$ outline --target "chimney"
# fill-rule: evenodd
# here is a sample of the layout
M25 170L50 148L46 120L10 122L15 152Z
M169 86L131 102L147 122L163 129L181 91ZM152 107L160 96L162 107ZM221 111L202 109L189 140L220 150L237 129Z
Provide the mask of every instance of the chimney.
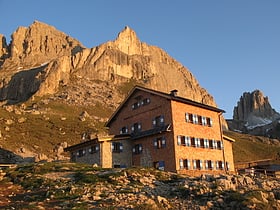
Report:
M179 91L175 89L170 91L170 95L176 97L178 92Z

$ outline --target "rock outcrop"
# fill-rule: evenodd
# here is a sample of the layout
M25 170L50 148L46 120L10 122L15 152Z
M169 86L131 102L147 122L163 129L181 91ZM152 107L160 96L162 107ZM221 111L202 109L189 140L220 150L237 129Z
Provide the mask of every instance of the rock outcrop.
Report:
M170 56L163 50L158 47L149 45L139 40L135 32L127 26L120 32L115 40L107 42L91 49L86 48L78 41L59 31L53 27L41 22L35 21L30 27L20 27L13 33L11 42L7 47L2 40L2 49L1 53L3 61L0 65L0 101L5 101L9 104L15 104L26 101L34 96L43 96L57 94L61 96L72 103L86 104L84 103L93 104L100 102L114 109L122 100L128 91L133 85L138 84L154 89L169 93L170 90L177 89L180 96L209 105L216 106L214 99L205 89L200 86L198 82L189 70Z
M27 28L25 27L20 27L11 35L12 39L9 45L9 57L5 61L2 67L2 69L14 70L14 68L19 69L28 69L36 67L62 56L70 56L80 51L84 48L80 42L64 33L59 31L54 27L38 21L34 21L34 23Z
M238 102L236 107L234 107L233 116L233 120L230 126L230 129L235 129L240 130L244 132L254 133L255 129L262 130L256 133L263 134L263 130L267 130L272 125L274 121L280 120L280 114L275 111L270 104L267 96L266 98L260 90L256 90L250 93L248 92L243 93ZM259 129L263 127L265 129Z

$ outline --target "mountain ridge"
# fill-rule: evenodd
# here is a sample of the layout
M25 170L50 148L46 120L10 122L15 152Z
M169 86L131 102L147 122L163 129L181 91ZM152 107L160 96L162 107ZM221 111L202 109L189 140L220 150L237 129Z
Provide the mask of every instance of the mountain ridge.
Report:
M127 26L120 32L115 40L107 42L93 48L86 48L79 42L53 27L43 23L35 21L29 28L20 27L13 33L11 42L8 48L10 51L8 58L5 58L0 70L0 78L2 78L1 101L9 100L9 95L13 96L13 102L20 102L26 100L26 96L22 98L19 92L21 93L20 88L15 86L18 82L12 85L13 89L8 96L3 89L9 92L9 86L7 86L7 82L11 81L11 77L16 73L29 70L38 69L36 74L25 79L38 84L36 87L24 89L30 93L22 95L43 96L46 94L53 94L57 92L61 84L65 85L69 83L70 77L74 77L78 78L85 77L91 80L98 80L110 82L115 85L119 85L132 79L147 87L167 92L173 89L178 89L181 96L209 105L216 106L214 99L205 89L200 86L198 82L189 70L170 56L163 50L157 47L148 45L140 41L134 31ZM51 32L56 37L49 37ZM10 72L3 76L3 72ZM15 94L13 90L18 90ZM5 77L5 83L2 81ZM56 41L54 45L52 41Z

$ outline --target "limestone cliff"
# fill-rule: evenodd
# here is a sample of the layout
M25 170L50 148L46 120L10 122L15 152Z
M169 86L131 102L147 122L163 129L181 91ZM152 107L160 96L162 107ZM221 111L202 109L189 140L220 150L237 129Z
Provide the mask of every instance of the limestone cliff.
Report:
M7 47L2 43L2 49L10 49L0 69L0 101L6 100L10 103L16 103L24 101L28 99L32 96L43 96L47 94L57 94L62 87L67 100L72 101L79 101L79 103L94 102L99 99L106 104L116 107L124 97L123 93L120 91L120 87L132 81L138 84L161 91L168 92L173 89L177 89L180 96L210 105L216 106L214 99L205 89L200 86L198 82L189 70L170 56L163 50L155 46L151 46L139 40L135 32L127 26L119 33L116 39L105 43L90 49L84 47L81 43L74 39L59 31L53 27L43 23L35 21L29 28L20 27L13 33L11 43ZM88 99L83 101L77 99L77 95L83 96Z
M9 57L5 59L2 69L14 70L14 68L21 69L28 69L42 64L58 58L62 56L71 56L77 52L82 50L83 46L80 42L61 32L52 26L46 24L38 21L34 21L34 23L27 28L25 27L20 27L11 35L12 39L9 45Z
M264 94L260 90L256 90L252 92L247 92L243 93L238 102L236 107L234 107L233 116L233 120L229 127L232 129L237 129L242 131L261 135L265 135L266 131L271 130L276 121L280 120L280 114L275 111L270 104L268 97L264 96Z

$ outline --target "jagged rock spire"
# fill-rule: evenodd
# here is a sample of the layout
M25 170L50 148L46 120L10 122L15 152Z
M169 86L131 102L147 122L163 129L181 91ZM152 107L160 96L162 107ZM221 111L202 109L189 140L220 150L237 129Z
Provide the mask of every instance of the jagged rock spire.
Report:
M244 92L233 111L233 129L243 130L252 129L256 127L263 126L271 123L279 118L280 118L280 114L275 111L270 104L269 101L268 97L264 96L264 95L260 90L256 90L252 92Z
M131 27L126 26L118 35L115 41L114 42L118 49L124 53L128 55L141 54L142 54L141 45L141 43L136 34L135 31L130 28Z

